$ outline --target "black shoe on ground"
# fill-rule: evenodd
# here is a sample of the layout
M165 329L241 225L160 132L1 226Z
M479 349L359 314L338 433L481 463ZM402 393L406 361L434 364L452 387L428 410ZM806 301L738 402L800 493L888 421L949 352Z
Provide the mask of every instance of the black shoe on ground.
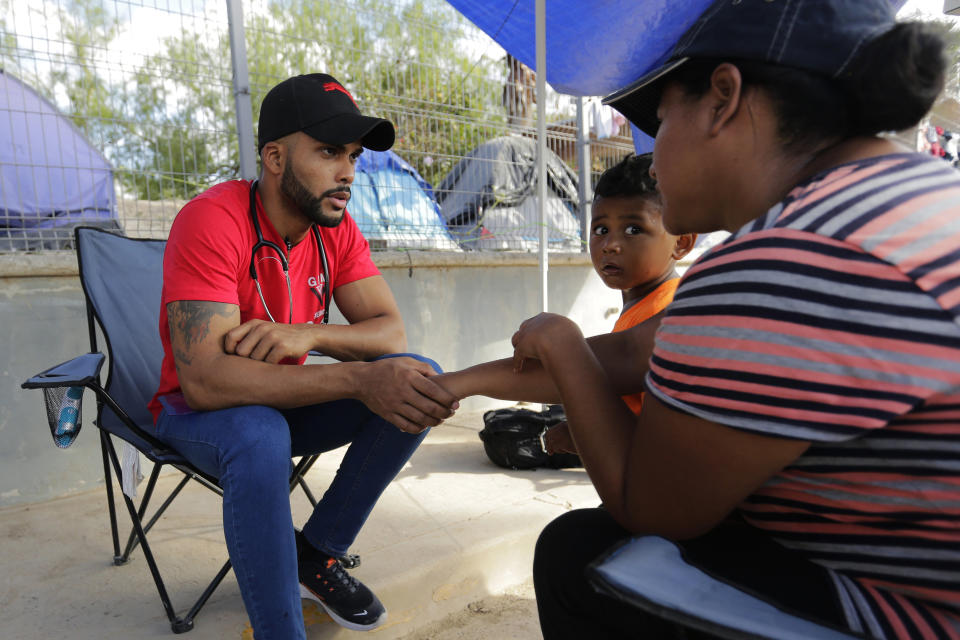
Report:
M337 623L346 628L363 631L375 629L386 621L387 612L374 593L346 571L339 560L325 555L311 547L297 532L298 540L299 577L301 585L301 597L317 601Z

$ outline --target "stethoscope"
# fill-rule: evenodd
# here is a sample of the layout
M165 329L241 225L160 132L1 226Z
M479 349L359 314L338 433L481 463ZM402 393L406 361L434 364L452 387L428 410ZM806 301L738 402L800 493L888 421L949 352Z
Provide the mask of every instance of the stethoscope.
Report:
M258 180L254 180L250 187L250 214L257 237L257 241L253 247L249 267L250 275L254 282L260 299L269 318L272 322L276 322L267 305L258 278L255 265L257 251L264 247L271 249L276 253L283 270L288 291L289 309L289 316L288 323L292 325L292 288L289 273L289 264L283 250L275 243L264 239L258 219L256 205L256 193ZM322 324L328 323L331 292L330 288L328 264L323 243L317 225L313 224L311 228L315 237L322 266L322 272L324 292L323 298L324 312Z

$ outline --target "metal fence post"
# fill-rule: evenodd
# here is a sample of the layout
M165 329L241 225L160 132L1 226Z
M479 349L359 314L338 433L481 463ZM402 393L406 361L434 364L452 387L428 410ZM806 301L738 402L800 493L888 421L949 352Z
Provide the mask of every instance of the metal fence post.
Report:
M239 149L240 177L249 180L256 178L256 145L253 134L252 108L243 21L242 0L226 0L228 17L232 70L232 78Z

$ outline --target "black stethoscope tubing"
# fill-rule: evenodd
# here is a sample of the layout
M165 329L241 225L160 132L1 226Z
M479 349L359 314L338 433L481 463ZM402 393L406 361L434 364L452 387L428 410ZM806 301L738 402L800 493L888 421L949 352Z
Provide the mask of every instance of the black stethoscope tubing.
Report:
M253 180L250 187L250 215L257 237L257 241L253 246L249 268L250 275L256 286L262 304L270 320L276 322L267 306L257 275L255 265L257 252L264 247L271 249L277 254L285 276L288 291L289 307L289 318L288 323L292 325L292 288L289 273L289 264L283 249L272 241L265 240L258 219L256 205L256 192L259 180ZM313 224L311 228L315 237L321 262L324 293L324 312L322 323L328 324L331 292L328 264L324 246L317 225Z

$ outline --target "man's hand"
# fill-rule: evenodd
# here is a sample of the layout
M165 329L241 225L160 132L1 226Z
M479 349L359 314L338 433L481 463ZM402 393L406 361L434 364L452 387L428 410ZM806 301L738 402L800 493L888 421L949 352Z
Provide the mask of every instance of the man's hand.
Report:
M224 349L226 353L269 363L276 364L287 358L298 360L315 347L317 325L303 324L283 324L254 319L246 322L228 331L224 337Z
M570 432L568 423L564 421L549 428L544 435L544 441L547 453L551 455L561 453L579 454Z
M367 363L358 388L358 398L371 410L404 431L416 434L449 418L459 406L457 398L430 379L436 373L430 365L412 358L399 357L383 359Z

